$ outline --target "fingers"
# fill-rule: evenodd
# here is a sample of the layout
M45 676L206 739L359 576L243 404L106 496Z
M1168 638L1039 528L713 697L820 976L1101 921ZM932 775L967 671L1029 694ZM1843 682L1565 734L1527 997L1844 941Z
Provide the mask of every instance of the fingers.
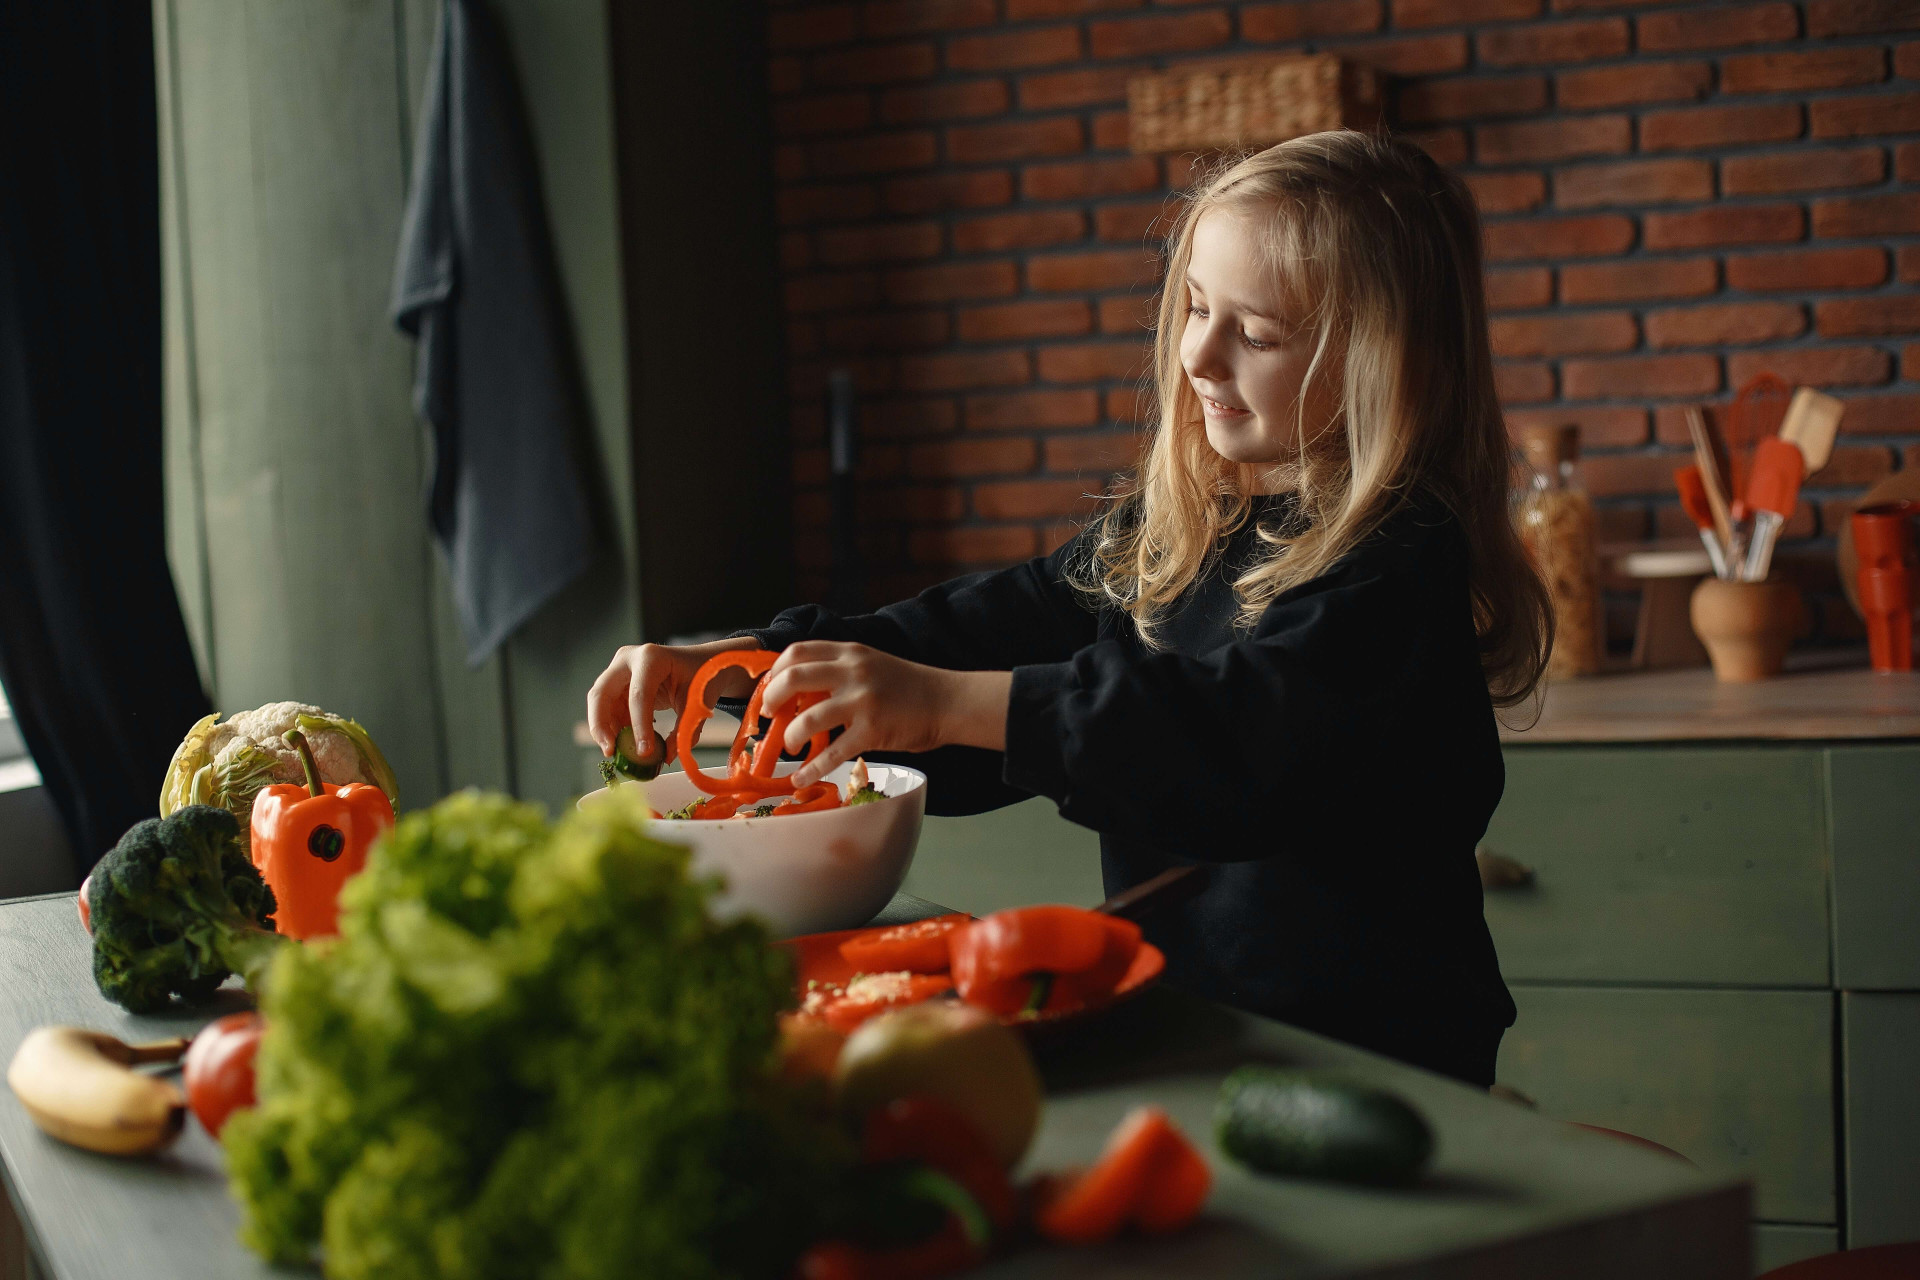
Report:
M853 673L845 661L837 658L787 661L785 654L769 672L761 706L770 712L786 705L802 692L831 692L846 684Z
M611 755L617 734L622 725L620 714L627 701L627 691L630 672L625 660L627 649L617 651L613 661L594 682L587 697L587 717L591 735L604 754Z
M797 790L821 780L836 767L857 755L864 754L869 750L868 735L850 727L817 756L790 775Z
M629 661L632 674L627 687L627 707L630 717L629 723L634 727L636 742L641 741L644 733L651 732L658 688L668 674L670 659L659 645L644 645L631 648Z
M788 725L781 744L784 754L795 755L804 750L808 741L818 734L826 732L836 727L850 726L854 718L852 710L844 700L830 697L798 713Z

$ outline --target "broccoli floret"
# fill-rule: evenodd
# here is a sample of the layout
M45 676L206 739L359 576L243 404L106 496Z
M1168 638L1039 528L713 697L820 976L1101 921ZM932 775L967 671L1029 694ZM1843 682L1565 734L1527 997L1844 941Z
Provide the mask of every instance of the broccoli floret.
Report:
M94 976L101 993L134 1014L153 1013L165 1008L174 994L190 1002L204 1002L235 971L252 982L281 943L269 918L278 907L271 890L236 845L237 821L226 809L193 804L164 819L148 819L129 829L93 870L89 884Z

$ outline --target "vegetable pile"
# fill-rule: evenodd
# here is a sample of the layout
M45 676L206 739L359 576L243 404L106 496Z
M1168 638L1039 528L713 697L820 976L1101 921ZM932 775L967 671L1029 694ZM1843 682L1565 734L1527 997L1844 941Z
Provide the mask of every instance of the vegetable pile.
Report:
M340 938L323 946L287 948L274 965L262 999L268 1028L257 1055L258 1107L233 1114L222 1133L247 1244L275 1262L307 1261L319 1245L329 1277L776 1276L823 1230L822 1215L854 1152L836 1127L808 1111L776 1073L777 1012L790 1000L790 964L757 922L715 923L705 908L714 885L688 879L686 850L647 837L643 805L626 797L549 827L536 808L470 792L403 819L341 895Z
M776 710L765 733L759 733L765 676L780 655L765 650L735 650L716 655L703 664L692 681L676 733L677 754L688 777L709 798L692 805L682 816L695 820L733 817L743 809L778 816L836 808L843 804L837 784L823 780L797 790L789 778L773 776L788 726L797 714L825 697L819 693L804 693ZM702 725L712 712L704 695L713 676L735 666L760 679L755 686L728 757L728 775L717 779L705 773L692 752ZM826 748L830 736L824 731L813 735L803 759L810 759Z

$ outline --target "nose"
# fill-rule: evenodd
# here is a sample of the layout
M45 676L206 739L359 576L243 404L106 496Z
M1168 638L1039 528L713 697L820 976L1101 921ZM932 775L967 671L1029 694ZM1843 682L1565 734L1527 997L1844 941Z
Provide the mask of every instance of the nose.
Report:
M1183 368L1190 379L1201 381L1226 381L1230 375L1230 368L1226 359L1225 347L1212 315L1204 319L1189 315L1182 353Z

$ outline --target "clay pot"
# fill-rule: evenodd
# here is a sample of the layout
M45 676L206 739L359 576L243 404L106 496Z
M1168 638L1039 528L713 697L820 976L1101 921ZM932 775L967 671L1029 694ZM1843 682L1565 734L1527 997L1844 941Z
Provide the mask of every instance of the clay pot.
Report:
M1740 582L1709 577L1702 581L1691 596L1690 613L1694 631L1707 650L1717 678L1723 682L1752 682L1779 674L1790 644L1801 628L1804 614L1801 593L1796 586L1782 581Z

